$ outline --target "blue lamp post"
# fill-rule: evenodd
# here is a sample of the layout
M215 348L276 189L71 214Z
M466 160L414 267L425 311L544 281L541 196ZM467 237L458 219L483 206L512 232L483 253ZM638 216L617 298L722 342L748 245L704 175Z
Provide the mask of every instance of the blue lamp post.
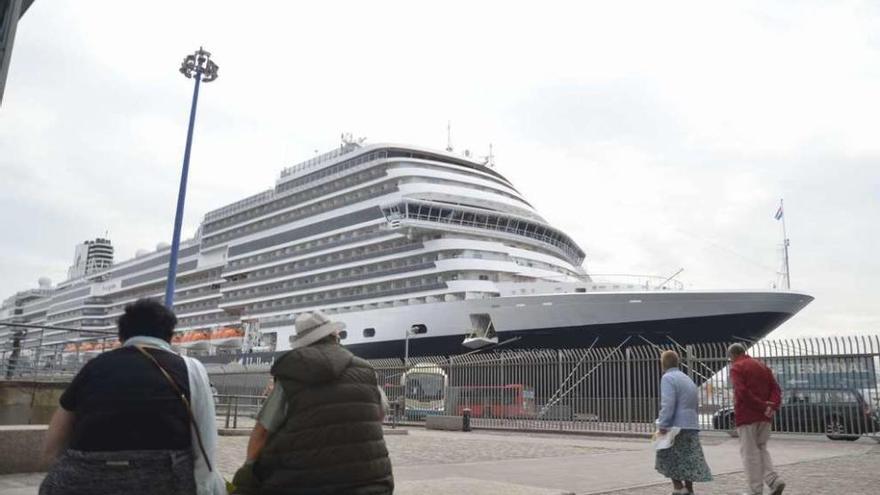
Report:
M167 281L164 302L167 308L172 309L174 297L180 237L184 207L190 155L192 140L200 83L214 81L217 77L219 66L209 59L211 54L200 47L194 54L185 56L179 71L188 78L194 78L195 82L182 170L171 248Z

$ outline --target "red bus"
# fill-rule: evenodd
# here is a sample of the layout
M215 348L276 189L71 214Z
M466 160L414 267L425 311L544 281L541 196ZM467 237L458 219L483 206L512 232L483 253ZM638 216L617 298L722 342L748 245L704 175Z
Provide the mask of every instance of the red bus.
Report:
M470 409L472 417L491 418L534 418L536 414L534 389L521 384L510 384L494 386L467 386L449 387L448 400L451 412L460 416L466 408Z

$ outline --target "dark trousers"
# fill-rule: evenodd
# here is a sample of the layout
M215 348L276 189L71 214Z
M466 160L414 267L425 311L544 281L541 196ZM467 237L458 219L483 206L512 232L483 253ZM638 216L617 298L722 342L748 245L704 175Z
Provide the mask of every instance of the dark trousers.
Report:
M86 452L67 449L51 467L39 490L39 495L148 495L157 494L180 495L191 495L196 491L193 473L193 456L191 451L142 451Z

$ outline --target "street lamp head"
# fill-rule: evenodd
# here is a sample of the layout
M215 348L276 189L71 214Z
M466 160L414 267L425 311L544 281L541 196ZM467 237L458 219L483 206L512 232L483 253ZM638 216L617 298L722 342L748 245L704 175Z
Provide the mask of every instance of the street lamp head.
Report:
M183 61L179 70L182 74L188 78L192 77L193 73L202 74L202 82L210 82L217 79L219 66L210 59L211 53L201 48L193 54L186 56Z
M188 78L191 78L193 72L196 68L195 58L194 55L187 55L184 59L179 70L184 75Z
M205 67L203 71L203 82L211 82L217 79L218 75L219 66L212 61L211 60L207 60Z

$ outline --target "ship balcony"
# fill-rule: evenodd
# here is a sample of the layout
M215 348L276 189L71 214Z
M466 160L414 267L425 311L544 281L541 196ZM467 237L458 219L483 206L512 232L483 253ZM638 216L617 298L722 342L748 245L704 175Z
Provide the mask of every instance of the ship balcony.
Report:
M368 304L384 298L446 289L448 285L444 282L435 282L419 285L390 289L382 291L364 292L333 297L281 304L247 311L247 315L255 315L273 313L281 314L285 312L309 308L324 307L354 302L358 305Z
M221 294L219 288L217 289L208 291L182 295L183 296L175 296L174 300L175 306L179 304L189 303L206 300L213 299L221 297Z
M316 252L327 252L334 248L342 246L353 248L368 244L367 241L382 237L392 238L402 236L372 228L367 231L355 231L347 232L339 239L328 241L316 246L299 249L289 247L256 256L251 255L243 258L230 260L222 276L226 277L246 271L251 267L277 263L296 258Z
M225 307L241 301L260 299L282 294L286 295L304 293L317 288L327 288L333 286L347 287L355 282L386 277L399 274L412 272L413 276L425 274L417 272L434 269L436 265L433 261L402 266L380 271L375 271L356 274L324 280L316 280L309 283L303 283L292 286L284 286L266 290L257 288L254 292L235 295L225 295L219 306Z
M316 263L306 264L285 270L280 270L277 272L271 272L260 275L244 277L228 283L223 287L223 292L230 292L241 286L248 285L258 281L277 279L285 277L298 276L328 267L332 267L347 268L349 264L380 257L391 256L397 254L417 250L424 246L420 243L411 243L406 245L390 248L371 251L361 254L344 258L338 258Z

